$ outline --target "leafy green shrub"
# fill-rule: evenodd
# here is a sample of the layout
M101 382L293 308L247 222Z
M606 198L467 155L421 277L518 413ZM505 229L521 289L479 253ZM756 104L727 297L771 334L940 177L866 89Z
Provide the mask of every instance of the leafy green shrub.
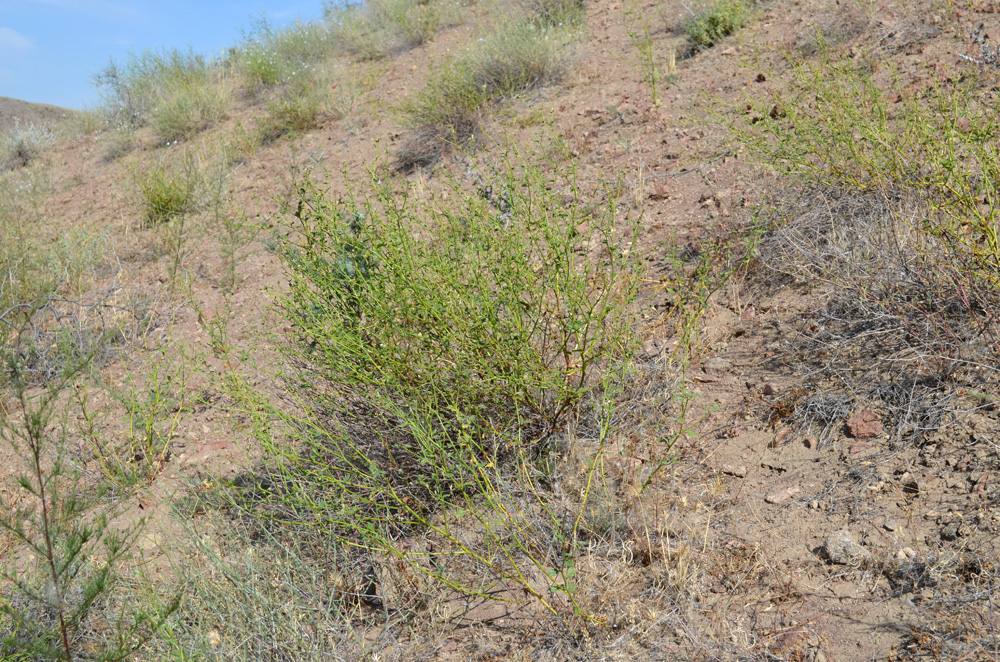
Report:
M640 283L634 226L620 227L613 189L606 207L575 197L568 202L540 172L528 166L524 172L483 178L478 196L453 183L450 206L420 205L387 182L375 182L372 200L332 199L306 180L277 240L277 250L289 273L290 289L277 302L294 330L295 344L286 348L290 361L302 370L288 377L295 407L271 406L249 387L238 394L260 425L255 429L268 454L266 489L250 489L240 503L262 517L301 518L330 532L345 549L362 548L378 559L397 558L418 587L442 583L484 598L493 586L512 583L556 613L555 592L572 601L577 518L544 498L548 458L568 420L590 409L599 420L610 412L620 367L631 357L635 340L629 308ZM398 552L400 534L416 544L440 545L438 555ZM414 591L402 583L385 591ZM453 530L452 518L469 520Z
M563 49L566 43L566 34L557 30L540 28L531 21L522 20L510 23L492 32L463 55L447 63L434 72L425 87L412 99L403 103L402 110L414 133L397 154L402 169L429 164L438 159L446 141L461 143L473 135L479 124L479 112L486 104L558 78L563 72Z
M438 5L418 0L367 0L362 4L347 6L338 3L326 2L324 11L339 47L348 53L362 59L374 60L393 56L418 46L430 40L442 24Z
M13 125L0 135L0 170L5 169L10 170L27 166L42 156L45 149L51 146L55 141L55 135L49 128L32 124L21 126L19 120L15 117Z
M701 11L685 25L685 32L693 45L697 48L709 48L728 36L739 30L746 22L749 17L750 9L746 0L720 0L711 3L706 9Z

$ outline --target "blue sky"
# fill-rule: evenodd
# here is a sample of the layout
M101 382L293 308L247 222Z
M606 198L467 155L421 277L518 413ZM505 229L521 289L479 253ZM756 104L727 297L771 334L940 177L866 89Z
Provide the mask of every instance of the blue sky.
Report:
M99 97L90 79L112 59L123 60L130 51L140 52L146 49L192 49L207 55L215 55L239 41L242 32L263 15L276 27L298 19L316 19L322 15L322 0L253 0L246 2L231 0L0 0L0 96L73 108L97 105Z

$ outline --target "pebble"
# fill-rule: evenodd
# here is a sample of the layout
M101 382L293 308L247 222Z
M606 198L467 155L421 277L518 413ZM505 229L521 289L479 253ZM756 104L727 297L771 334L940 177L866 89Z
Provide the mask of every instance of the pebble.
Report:
M793 486L769 494L765 497L765 501L770 504L778 504L790 498L801 491L800 486Z
M895 531L899 528L899 524L896 520L891 518L887 518L883 524L884 528L889 531Z
M854 540L849 531L845 530L840 530L830 535L825 542L823 550L827 558L833 563L845 565L853 564L869 556L868 551Z

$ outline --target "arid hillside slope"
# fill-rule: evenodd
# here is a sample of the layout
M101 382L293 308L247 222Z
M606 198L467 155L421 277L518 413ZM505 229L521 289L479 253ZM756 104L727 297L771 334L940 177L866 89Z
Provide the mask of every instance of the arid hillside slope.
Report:
M259 24L218 63L182 53L145 54L101 72L107 107L47 125L61 110L36 107L14 127L22 103L0 98L0 411L6 443L0 451L0 659L271 660L1000 660L1000 512L1000 287L998 107L1000 15L988 1L720 0L545 0L501 1L369 0L351 9L316 8L317 20L281 30Z

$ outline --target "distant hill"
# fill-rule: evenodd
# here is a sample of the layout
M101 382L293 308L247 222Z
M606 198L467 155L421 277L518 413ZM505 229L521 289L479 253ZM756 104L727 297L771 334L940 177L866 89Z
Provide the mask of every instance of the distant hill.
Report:
M77 111L45 104L32 103L5 97L0 97L0 131L3 131L14 124L15 117L22 125L31 124L42 125L51 124L76 114Z

